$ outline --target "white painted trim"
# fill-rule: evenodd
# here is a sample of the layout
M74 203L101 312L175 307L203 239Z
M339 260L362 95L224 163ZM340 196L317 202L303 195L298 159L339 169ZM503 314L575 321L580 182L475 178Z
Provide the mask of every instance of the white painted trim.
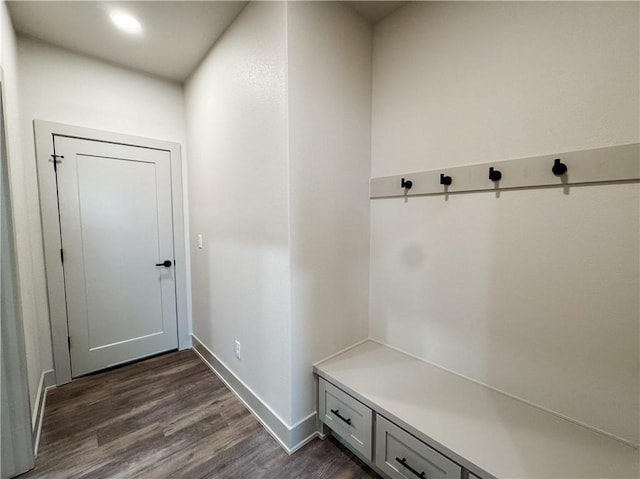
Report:
M44 388L43 385L45 378L45 371L42 371L36 395L36 400L32 410L31 419L31 423L32 431L35 431L37 426L39 411L43 397Z
M44 414L46 403L46 399L49 391L56 388L55 381L55 374L54 370L47 370L42 372L37 392L36 399L32 413L32 431L34 456L37 456L42 426L44 418Z
M285 427L290 431L294 428L286 423L288 422L283 419L254 391L241 379L214 353L196 336L192 335L194 340L198 342L200 347L204 349L227 371L234 377L236 381L240 383L251 395L258 399L263 406ZM194 347L194 351L199 352L195 349Z
M383 198L453 194L484 191L497 191L514 189L557 187L567 187L571 185L582 185L623 182L637 182L640 178L640 167L638 163L640 144L634 143L600 148L494 162L408 173L370 179L370 199ZM569 167L567 173L556 177L550 170L558 158ZM503 173L502 179L495 183L488 178L489 167L494 167ZM453 183L445 189L440 183L440 174L450 175L453 179ZM413 187L407 190L402 185L402 179L412 180Z
M43 398L42 416L38 423L38 427L35 433L34 448L34 457L37 457L43 424L44 418L44 413L46 405L46 401L49 391L56 389L56 385L46 387Z
M374 338L369 338L371 341L406 355L417 360L456 376L518 401L537 409L570 422L588 429L592 431L620 442L635 449L639 449L639 445L620 437L583 422L577 420L545 407L499 389L477 380L432 362L396 347L392 346Z
M11 318L0 319L4 336L0 348L5 347L0 357L2 365L2 415L0 427L3 433L10 429L8 445L13 452L9 454L2 454L0 461L4 461L2 470L12 474L22 473L32 468L34 463L33 448L33 433L31 425L25 344L22 310L21 281L24 265L18 261L15 225L16 212L12 194L17 179L12 174L14 162L22 159L13 157L9 143L7 107L7 94L3 71L0 66L0 171L0 190L2 201L6 200L7 215L2 222L7 229L6 233L2 232L8 239L7 249L11 257L8 265L0 260L0 269L9 270L8 275L13 290L11 300L7 301ZM5 442L7 434L2 434L2 442ZM18 129L20 125L12 125Z
M285 423L285 426L291 431L295 429L304 423L310 420L317 415L317 414L316 410L307 416L298 421L292 425L290 426Z
M232 371L201 341L196 336L192 334L193 350L201 359L239 399L264 427L267 431L287 453L291 454L316 437L318 433L317 428L317 412L314 412L292 425L287 424L267 403L248 386ZM303 434L307 435L301 440L296 438Z
M206 360L202 354L194 347L193 350L208 367L212 370L231 392L233 392L242 403L263 426L266 430L279 444L289 455L290 451L286 444L280 438L270 427L264 419L254 410L237 390L232 387L222 374L218 372L214 366Z
M320 437L320 434L318 432L314 432L292 448L286 451L290 455L294 453L303 447L317 437Z
M34 120L34 127L40 203L42 219L46 273L56 384L60 385L71 381L71 371L70 356L67 345L68 330L67 323L63 270L59 259L60 241L55 179L51 173L50 157L53 152L52 135L57 135L83 139L88 139L166 151L170 152L171 164L172 198L174 227L173 231L176 287L176 301L178 332L178 345L180 349L188 349L190 345L188 311L187 276L187 259L185 243L185 232L181 145L176 143L40 120Z

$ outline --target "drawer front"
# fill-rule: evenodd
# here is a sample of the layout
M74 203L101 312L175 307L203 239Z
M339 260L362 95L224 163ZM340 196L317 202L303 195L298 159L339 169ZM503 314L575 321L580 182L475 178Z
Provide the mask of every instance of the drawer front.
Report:
M386 419L378 414L376 420L376 447L375 464L392 479L460 479L462 472L461 467Z
M321 420L365 457L370 460L372 459L372 410L322 378L319 378L319 411Z

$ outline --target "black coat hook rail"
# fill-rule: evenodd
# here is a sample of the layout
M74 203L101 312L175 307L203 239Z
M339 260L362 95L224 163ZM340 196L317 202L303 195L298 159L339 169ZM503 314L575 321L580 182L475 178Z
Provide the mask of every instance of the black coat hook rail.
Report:
M640 180L640 143L631 144L510 160L384 177L372 178L370 184L370 198L381 198L403 196L431 195L489 190L523 188L531 188L547 186L564 186L576 184L623 182Z

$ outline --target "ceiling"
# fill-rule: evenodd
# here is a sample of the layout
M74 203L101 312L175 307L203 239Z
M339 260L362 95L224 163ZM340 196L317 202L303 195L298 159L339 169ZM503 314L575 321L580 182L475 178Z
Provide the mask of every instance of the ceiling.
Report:
M399 1L346 1L345 3L349 5L365 19L373 25L400 7L407 3L407 1Z
M165 1L54 1L8 0L7 4L16 32L77 52L115 64L181 83L188 77L218 38L233 21L248 2L244 1L187 1L183 0ZM346 3L370 23L374 23L406 3L402 1L347 1ZM115 10L124 11L138 17L143 27L143 34L135 36L117 31L111 22L109 14Z
M211 2L199 1L161 2L147 1L7 1L15 31L67 49L175 81L182 82L194 69L212 45L245 6L246 2L222 1ZM143 32L141 36L129 35L118 31L111 22L109 14L115 10L125 11L137 17L143 25Z

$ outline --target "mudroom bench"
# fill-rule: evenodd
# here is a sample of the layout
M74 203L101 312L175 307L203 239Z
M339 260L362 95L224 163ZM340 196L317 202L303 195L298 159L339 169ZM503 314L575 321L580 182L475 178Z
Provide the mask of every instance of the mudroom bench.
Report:
M424 479L555 478L638 478L638 449L466 379L371 340L367 340L337 355L314 365L314 372L318 377L318 412L320 420L346 445L379 473L390 478Z

